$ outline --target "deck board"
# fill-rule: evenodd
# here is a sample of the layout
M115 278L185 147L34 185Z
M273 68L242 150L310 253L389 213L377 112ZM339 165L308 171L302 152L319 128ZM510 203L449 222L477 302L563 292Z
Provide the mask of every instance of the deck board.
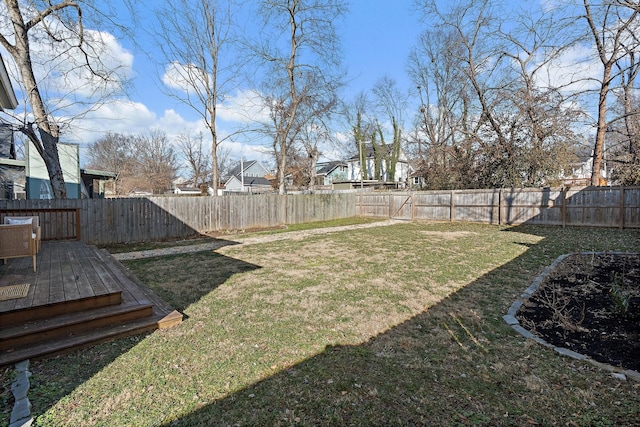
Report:
M78 291L78 298L85 298L89 297L93 295L93 291L91 287L91 281L85 269L82 264L81 260L78 253L75 251L69 252L69 262L75 278Z
M113 286L110 286L114 280L102 262L98 259L95 251L90 251L86 245L83 249L83 259L86 263L86 270L93 272L93 280L90 281L92 288L94 294L100 294L107 293L113 290Z
M80 299L80 292L79 287L81 284L79 280L79 276L74 273L72 265L72 257L71 252L67 252L61 255L60 269L62 274L63 290L65 300L72 299Z
M61 265L63 261L63 257L67 254L62 249L61 245L53 245L54 250L51 254L50 262L42 268L49 268L49 290L48 299L45 303L44 293L43 291L41 303L53 304L61 301L65 301L65 295L64 291L65 283L63 279Z

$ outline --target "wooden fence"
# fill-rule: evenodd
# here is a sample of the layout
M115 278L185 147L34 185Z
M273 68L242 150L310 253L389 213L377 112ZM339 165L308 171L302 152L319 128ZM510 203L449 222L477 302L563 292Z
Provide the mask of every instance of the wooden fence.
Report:
M466 190L418 192L370 192L280 196L272 194L212 197L167 197L66 200L0 200L0 216L18 214L39 215L44 239L79 238L86 243L101 245L133 242L156 241L185 238L205 232L276 227L284 225L361 216L392 218L411 220L478 222L493 224L523 224L618 227L623 228L640 228L640 187L587 187L586 188Z
M573 188L466 190L390 193L358 193L356 211L359 216L365 216L430 221L452 221L475 222L494 224L528 224L574 226L594 226L628 228L640 228L640 187L578 187Z
M208 197L159 197L141 198L62 200L0 200L0 213L20 211L40 215L43 234L50 235L57 223L48 220L47 212L64 211L78 212L79 224L75 218L67 218L67 228L79 230L82 242L100 245L134 242L157 241L184 238L211 231L237 230L274 227L290 224L355 217L355 193L336 194L292 195L281 196L272 194L267 195Z

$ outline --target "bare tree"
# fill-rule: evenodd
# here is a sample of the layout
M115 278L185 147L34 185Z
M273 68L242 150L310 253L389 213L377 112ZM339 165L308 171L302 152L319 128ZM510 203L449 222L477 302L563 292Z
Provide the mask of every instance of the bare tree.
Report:
M287 153L295 143L300 132L310 123L311 117L317 116L318 110L313 106L322 106L320 110L324 112L324 106L329 104L338 85L341 77L337 72L340 61L338 44L339 40L333 23L346 11L346 3L342 0L262 0L259 12L263 19L264 27L260 42L255 41L253 48L257 56L265 66L265 74L266 78L262 87L266 107L270 113L270 122L264 128L271 135L277 166L278 193L282 194L286 193L285 180L287 165Z
M227 177L230 171L234 166L236 162L231 156L231 149L228 147L220 147L218 151L218 168L221 178Z
M369 179L367 168L367 156L366 143L375 137L375 125L370 113L371 107L371 103L366 92L362 91L356 95L352 102L346 106L344 114L348 122L353 144L352 149L358 157L360 166L360 181Z
M435 151L440 153L436 160L440 161L444 155L445 147L452 144L455 136L454 129L459 125L455 120L456 114L461 112L464 89L460 89L465 82L457 63L450 51L457 48L456 36L453 32L435 31L428 30L421 34L416 45L409 56L409 73L416 84L420 99L418 122L419 133L415 137L416 150L415 155L421 159L426 153L422 150L432 147Z
M135 141L135 156L137 167L137 177L144 180L146 187L151 189L153 193L161 193L169 189L177 171L177 159L173 148L166 134L157 130L153 130L148 134L137 137Z
M388 76L383 76L377 81L372 90L375 97L375 102L380 115L377 121L377 133L380 138L380 148L373 145L380 162L383 163L386 174L386 180L391 182L395 181L396 169L403 143L403 138L402 133L404 126L404 115L407 105L408 96L400 91L395 80ZM390 132L391 138L391 142L389 146L386 142L387 138L384 136ZM381 170L383 165L381 163L380 168ZM372 144L375 140L376 139L372 139ZM385 129L389 129L388 133Z
M185 163L186 168L195 187L199 188L207 184L207 177L211 175L210 157L206 155L203 145L203 138L202 133L193 138L189 133L178 136L177 141L177 146L181 155Z
M289 148L288 170L293 170L298 177L294 180L294 184L299 187L305 187L311 191L315 190L317 171L317 164L322 154L323 147L328 147L334 144L331 128L328 123L329 116L324 117L320 110L316 110L307 123L299 129L301 130L297 134L297 144ZM333 108L333 102L324 107L328 109Z
M115 192L117 195L126 194L126 183L131 177L131 173L134 169L134 162L133 148L135 144L135 137L128 135L113 133L110 132L89 145L88 153L89 161L87 164L88 167L116 173L115 186Z
M488 0L460 2L446 10L440 10L435 2L426 0L423 5L432 21L432 29L424 35L411 58L412 75L428 102L422 102L415 138L425 138L431 158L423 160L423 169L439 188L462 186L473 187L495 187L548 185L558 179L571 158L571 147L577 139L573 129L578 120L578 115L561 88L554 85L545 73L561 52L571 45L571 39L558 36L557 21L544 11L512 10L508 24L499 3ZM451 180L441 179L446 173L456 178Z
M236 85L235 79L239 72L238 60L243 56L237 55L238 45L233 32L234 25L232 19L236 2L232 0L169 0L157 12L159 30L156 34L158 45L166 62L166 67L163 71L166 92L197 113L204 122L211 135L212 140L210 165L212 165L211 184L214 196L218 194L217 190L219 185L218 151L220 144L232 134L221 139L217 123L218 119L217 110L219 105Z
M613 120L609 128L608 150L609 156L607 160L612 165L610 178L616 183L624 185L640 185L640 100L636 92L636 81L640 67L640 59L635 51L628 51L621 60L617 61L616 66L621 79L622 90L617 93L615 98L616 102L613 107L616 116L622 120Z
M88 166L94 168L117 173L116 194L121 195L139 191L146 192L161 193L169 189L176 174L178 164L175 149L164 132L153 130L147 134L133 135L126 135L114 133L109 133L90 144L88 152L89 159Z
M8 18L0 28L0 44L5 48L16 64L27 100L29 110L24 123L19 128L31 140L46 164L54 197L66 198L66 189L57 149L57 145L62 132L62 123L55 113L71 104L77 107L81 97L87 94L95 101L104 100L114 90L119 90L123 75L118 75L118 70L106 65L104 33L89 29L87 23L114 25L115 12L106 5L99 2L100 11L92 0L33 1L3 0L0 6L0 15ZM47 80L52 80L54 75L61 75L72 89L63 94L58 86L58 92L49 95L45 89ZM36 44L48 44L48 56L38 63L34 62L34 48ZM36 66L45 68L47 79L41 80L35 70Z
M591 180L591 185L601 185L601 173L603 161L605 139L607 130L611 124L607 117L608 111L607 101L615 79L615 66L629 50L628 42L634 43L637 49L638 44L634 34L637 29L638 14L640 10L640 2L627 0L613 1L604 1L593 4L587 0L583 0L584 10L584 18L587 23L591 37L594 43L598 58L602 65L602 75L599 81L596 133Z

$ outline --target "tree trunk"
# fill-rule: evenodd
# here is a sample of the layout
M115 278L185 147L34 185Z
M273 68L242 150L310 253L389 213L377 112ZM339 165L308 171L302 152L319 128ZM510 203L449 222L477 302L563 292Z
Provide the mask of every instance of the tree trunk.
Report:
M280 155L278 167L278 194L282 195L286 194L285 176L286 162L286 156L287 146L286 141L280 141Z
M606 113L607 115L607 96L609 89L609 84L613 63L611 62L607 64L606 63L603 75L603 81L600 89L598 107L598 117L596 139L594 147L592 166L591 183L592 186L597 186L601 185L601 171L603 163L604 148L607 126Z
M317 175L316 172L317 164L320 154L320 153L316 147L309 153L310 159L310 182L308 187L310 191L315 191L316 179Z
M27 27L24 22L20 8L17 0L5 1L13 26L15 34L15 45L7 48L18 66L32 110L33 115L40 134L40 141L32 129L25 128L24 132L36 146L46 165L54 197L59 198L66 198L67 194L57 148L59 137L59 130L57 126L48 115L34 75L30 51Z
M43 159L46 165L54 197L57 199L63 199L67 198L67 192L62 169L60 163L59 155L57 147L59 137L48 134L44 129L40 128L39 131L43 147Z
M216 121L215 110L213 111L211 120L210 129L212 137L212 150L211 154L212 160L212 197L218 197L219 180L218 157L217 149L219 144L217 140Z

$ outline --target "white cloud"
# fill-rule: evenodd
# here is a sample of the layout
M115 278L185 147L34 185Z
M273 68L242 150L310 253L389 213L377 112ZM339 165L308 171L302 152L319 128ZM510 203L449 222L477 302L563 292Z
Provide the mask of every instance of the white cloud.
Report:
M42 90L45 90L49 98L58 100L57 108L63 108L76 102L102 98L107 94L119 92L123 83L133 75L133 54L126 50L112 34L103 32L85 30L85 37L91 45L91 49L85 49L92 54L87 57L77 49L66 43L42 43L32 42L31 49L34 72ZM91 67L91 71L86 65L86 61Z
M225 122L246 124L252 122L261 121L265 121L269 119L269 114L263 106L263 100L258 91L249 89L250 90L242 90L238 91L233 95L226 98L223 103L218 105L217 110L219 118Z
M602 64L593 56L594 50L592 46L581 44L566 50L556 59L543 67L541 71L536 74L537 80L537 84L542 87L554 87L559 88L566 93L571 92L576 93L596 89L599 85L598 81L602 75Z
M86 150L88 145L108 132L134 135L147 133L152 130L159 130L166 133L170 140L175 141L178 135L187 133L193 136L202 133L205 144L210 147L211 139L209 131L201 120L191 121L172 109L165 110L161 116L154 113L144 104L125 100L120 100L105 104L81 118L73 120L65 131L61 139L65 142L79 143L81 147L81 163L87 159ZM233 159L259 160L268 164L271 160L271 156L264 146L252 144L251 140L239 136L235 138L230 138L221 143L221 148L229 151L229 156ZM219 132L224 135L224 130Z
M145 132L157 123L157 119L156 114L151 111L143 104L125 100L119 100L104 104L82 117L72 120L62 136L63 141L75 142L83 144L91 143L108 132L127 134L134 134Z
M231 139L224 142L221 146L224 150L229 150L229 157L238 160L242 158L245 160L258 160L266 164L270 164L272 161L272 156L264 146L256 145L252 145L245 142L241 142L236 140Z
M194 93L194 91L202 92L205 87L206 81L210 80L210 75L207 73L203 73L197 66L188 64L186 65L175 61L165 66L165 71L161 79L162 81L169 89L186 93Z
M153 127L163 131L169 135L177 135L187 133L194 135L200 133L206 138L209 133L205 125L202 121L189 121L180 115L179 113L172 109L164 110L163 116L158 119Z

